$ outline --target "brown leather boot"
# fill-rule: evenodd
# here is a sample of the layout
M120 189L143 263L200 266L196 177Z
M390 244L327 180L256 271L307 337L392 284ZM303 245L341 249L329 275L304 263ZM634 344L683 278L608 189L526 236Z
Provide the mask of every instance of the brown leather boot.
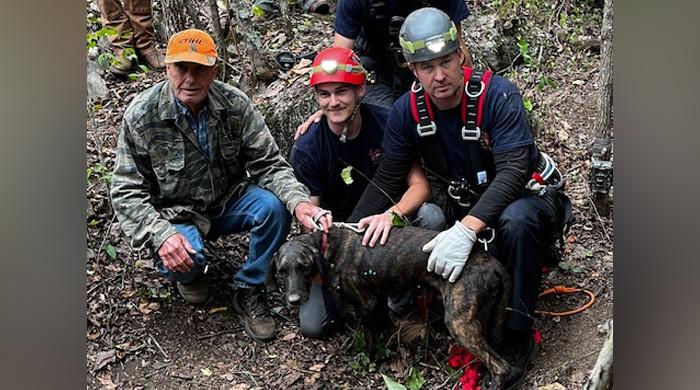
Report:
M265 295L260 287L253 287L251 288L238 288L234 294L232 305L235 312L240 315L241 319L243 320L245 332L253 339L261 341L267 341L273 339L276 335L274 318L272 318L267 304Z
M114 49L114 59L110 67L110 71L115 74L120 75L125 75L133 68L133 63L131 59L127 58L124 54L124 49Z
M204 278L200 276L200 277L193 282L188 284L184 284L179 282L176 283L177 289L180 294L184 300L191 304L196 305L200 305L208 301L210 295L208 286Z
M141 58L150 69L158 71L163 71L165 68L165 59L163 55L156 49L154 45L152 45L144 49L140 49L139 52Z

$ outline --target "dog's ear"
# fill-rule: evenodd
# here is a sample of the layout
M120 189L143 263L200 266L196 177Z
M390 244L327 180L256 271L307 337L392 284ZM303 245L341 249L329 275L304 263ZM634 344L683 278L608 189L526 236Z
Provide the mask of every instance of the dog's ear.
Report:
M318 249L314 247L311 247L311 255L309 259L307 260L309 261L313 263L313 262L316 257L318 257L322 256L321 251Z
M315 258L320 255L320 251L314 247L309 245L305 245L299 253L300 255L296 257L296 261L300 268L305 269L303 270L308 270L314 267L315 262Z

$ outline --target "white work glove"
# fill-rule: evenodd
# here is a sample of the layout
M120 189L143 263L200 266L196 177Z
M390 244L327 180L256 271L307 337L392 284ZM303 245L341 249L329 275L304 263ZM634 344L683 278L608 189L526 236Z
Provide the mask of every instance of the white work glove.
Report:
M457 280L463 269L474 244L477 240L476 233L459 221L457 221L454 226L447 230L440 233L422 247L423 253L431 253L428 261L427 270L448 279L451 284Z

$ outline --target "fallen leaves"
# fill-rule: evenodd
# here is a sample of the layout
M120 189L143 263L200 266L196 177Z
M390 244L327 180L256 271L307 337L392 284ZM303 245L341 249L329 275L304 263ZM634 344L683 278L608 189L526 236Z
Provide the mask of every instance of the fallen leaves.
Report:
M93 372L99 371L110 363L116 362L116 351L113 349L107 351L103 351L97 354L95 358L95 362L93 366Z
M157 302L141 302L143 303L139 303L138 307L139 313L140 311L143 315L147 315L154 311L156 311L160 309L160 304Z
M296 336L296 333L292 332L281 337L280 340L285 341L289 341L293 340Z
M566 387L557 382L555 382L550 384L549 384L539 387L538 390L566 390Z
M325 367L325 364L323 363L317 363L309 368L310 371L319 372Z
M101 385L103 386L103 389L109 389L109 390L118 388L117 387L117 386L112 380L111 374L108 370L103 372L96 374L96 378Z

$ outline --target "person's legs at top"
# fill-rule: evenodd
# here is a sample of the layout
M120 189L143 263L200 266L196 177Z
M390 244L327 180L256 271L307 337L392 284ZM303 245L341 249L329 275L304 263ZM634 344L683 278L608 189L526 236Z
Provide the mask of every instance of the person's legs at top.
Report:
M114 59L110 67L111 72L118 75L124 75L130 71L133 66L132 60L126 57L128 53L127 49L134 48L133 40L134 30L128 16L119 0L98 0L97 4L100 10L102 23L104 27L114 29L114 33L107 35L111 45L114 50Z

